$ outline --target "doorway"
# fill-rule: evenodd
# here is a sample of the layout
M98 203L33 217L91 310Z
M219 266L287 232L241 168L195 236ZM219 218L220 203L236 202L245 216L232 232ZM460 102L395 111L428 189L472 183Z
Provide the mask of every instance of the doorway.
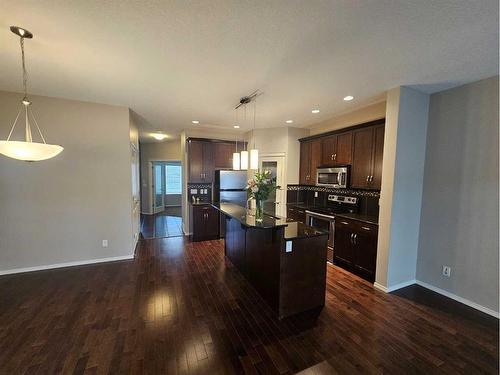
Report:
M286 202L285 169L285 155L280 153L281 154L264 154L259 157L259 171L270 170L272 178L276 178L276 184L281 187L274 192L273 192L264 203L264 211L279 216L286 217Z
M141 233L144 238L154 238L183 236L182 223L181 195L182 193L182 168L181 161L151 161L151 191L150 198L152 215L142 215L141 220Z

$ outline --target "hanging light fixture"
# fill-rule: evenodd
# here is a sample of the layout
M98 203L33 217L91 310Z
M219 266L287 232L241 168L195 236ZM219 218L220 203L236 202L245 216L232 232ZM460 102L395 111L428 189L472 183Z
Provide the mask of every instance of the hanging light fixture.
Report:
M34 115L31 109L31 102L28 98L27 89L27 74L25 62L24 44L24 40L33 38L33 34L27 30L16 26L11 26L10 29L12 32L20 37L20 42L22 62L23 86L24 96L19 110L6 140L0 140L0 153L8 157L19 160L28 161L39 161L49 159L54 157L63 151L63 147L57 145L47 144ZM11 141L10 139L18 121L21 116L21 112L24 112L25 130L25 141ZM36 128L43 143L33 142L31 127L31 119Z
M233 154L233 170L240 170L240 155L238 151L237 142L238 144L237 138L235 144L236 145L235 150L235 151Z
M255 135L256 113L256 97L254 100L254 106L253 127L252 135L253 141L253 147L250 151L250 169L255 170L259 168L258 166L259 152L255 145Z
M244 148L240 153L240 164L241 170L248 170L249 162L249 154L247 150L246 149L246 143L244 140L243 144L243 148ZM244 111L244 122L246 126L246 106L245 104Z

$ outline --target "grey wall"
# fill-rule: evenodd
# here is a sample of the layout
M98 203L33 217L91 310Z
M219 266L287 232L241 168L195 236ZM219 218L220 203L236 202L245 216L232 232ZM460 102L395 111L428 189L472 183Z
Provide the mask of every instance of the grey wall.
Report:
M498 201L499 193L498 154L499 128L498 105L498 76L431 95L425 167L417 272L418 279L498 312L499 306L498 272L499 260L499 241ZM442 277L442 265L452 266L451 278Z
M132 255L134 246L131 213L132 189L129 112L128 108L36 96L32 96L33 110L48 142L62 145L65 149L61 154L50 160L34 163L27 163L0 156L0 272L14 269ZM0 138L4 140L17 113L22 94L0 91ZM110 247L102 248L102 239L108 239Z

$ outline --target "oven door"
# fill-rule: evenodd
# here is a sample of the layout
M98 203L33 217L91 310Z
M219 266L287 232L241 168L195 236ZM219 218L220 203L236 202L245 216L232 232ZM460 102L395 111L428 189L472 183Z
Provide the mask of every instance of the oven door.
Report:
M328 233L328 247L333 249L333 240L334 216L325 215L309 211L306 211L306 223L310 226Z
M325 186L337 188L347 188L347 168L320 168L317 170L316 183L319 186Z

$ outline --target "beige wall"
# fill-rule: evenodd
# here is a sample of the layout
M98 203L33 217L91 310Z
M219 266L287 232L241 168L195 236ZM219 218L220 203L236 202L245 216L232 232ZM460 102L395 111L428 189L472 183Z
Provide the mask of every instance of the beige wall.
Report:
M12 270L74 262L94 261L98 259L132 256L134 251L133 231L131 216L131 198L130 127L128 108L37 96L32 96L33 110L48 142L62 145L65 149L60 155L47 161L28 163L0 156L0 273ZM17 112L22 94L0 91L0 138L5 139ZM109 247L102 248L102 239L109 240ZM21 130L14 135L19 140Z
M148 214L152 213L151 205L152 201L152 191L151 187L152 183L152 178L151 161L177 161L182 160L181 145L181 141L177 139L175 140L162 142L148 143L141 143L140 151L141 159L141 211ZM186 170L183 166L183 172Z
M355 125L379 119L384 118L386 114L386 101L384 100L377 103L372 104L365 107L354 110L348 113L341 114L325 121L313 125L308 127L310 131L310 135L314 135Z
M498 76L431 95L422 206L417 269L417 276L419 280L497 312L499 311L499 204L499 130L498 97L499 81ZM451 266L451 278L442 276L442 265Z

